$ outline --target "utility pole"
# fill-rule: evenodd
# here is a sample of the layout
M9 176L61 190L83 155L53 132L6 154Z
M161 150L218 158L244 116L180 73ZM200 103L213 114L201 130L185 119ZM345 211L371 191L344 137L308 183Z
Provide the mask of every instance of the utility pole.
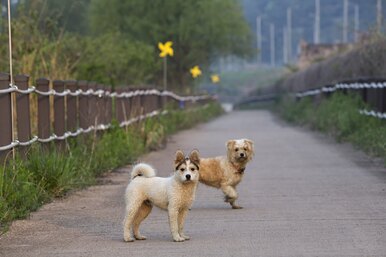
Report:
M377 0L377 32L380 33L381 33L382 23L382 18L383 20L382 13L382 0Z
M343 0L343 43L347 43L348 41L348 4L349 4L348 0Z
M359 40L359 33L360 29L359 18L359 6L357 3L354 7L355 13L354 12L355 19L354 23L355 33L355 42L358 42Z
M287 8L287 44L288 42L287 50L288 62L291 62L292 60L292 10L291 8Z
M288 62L288 31L286 27L283 27L283 64L287 64Z
M315 16L314 33L314 44L319 44L320 42L320 0L315 0Z
M274 24L270 24L270 48L271 66L275 67L275 28Z
M260 63L262 62L262 25L262 20L260 16L257 16L256 21L256 26L257 44L257 62Z

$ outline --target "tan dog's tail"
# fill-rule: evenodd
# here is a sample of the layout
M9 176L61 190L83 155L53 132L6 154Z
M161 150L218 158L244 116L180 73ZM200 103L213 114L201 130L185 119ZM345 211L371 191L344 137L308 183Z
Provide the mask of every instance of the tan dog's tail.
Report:
M139 163L133 167L131 174L131 180L139 176L148 177L146 178L153 177L156 175L154 168L147 164L143 163Z

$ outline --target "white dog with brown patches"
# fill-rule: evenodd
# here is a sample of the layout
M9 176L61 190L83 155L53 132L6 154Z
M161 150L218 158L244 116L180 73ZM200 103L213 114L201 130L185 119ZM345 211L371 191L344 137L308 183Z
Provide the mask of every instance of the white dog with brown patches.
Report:
M254 150L253 141L246 139L238 139L236 140L230 140L226 142L227 152L227 156L222 156L211 158L201 158L200 165L200 174L199 181L209 186L221 189L225 195L225 202L229 202L233 209L240 209L242 207L235 204L236 199L239 197L235 187L241 182L247 164L252 158L254 154Z
M124 240L128 242L135 241L131 234L131 227L136 240L143 240L147 238L140 234L139 229L140 223L150 214L153 205L163 209L168 210L170 229L174 241L179 242L190 239L183 232L184 221L187 213L194 200L199 177L199 172L200 158L197 150L193 150L187 158L184 154L180 149L175 155L175 171L173 175L167 178L155 177L155 171L150 165L143 163L138 164L134 166L131 175L131 181L127 187L125 195L126 201L126 213L124 223Z

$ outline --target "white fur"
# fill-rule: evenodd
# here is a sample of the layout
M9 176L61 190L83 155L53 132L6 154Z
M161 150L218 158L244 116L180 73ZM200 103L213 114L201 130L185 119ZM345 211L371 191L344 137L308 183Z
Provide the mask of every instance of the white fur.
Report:
M135 166L131 174L132 180L127 187L125 195L126 201L126 213L124 223L124 240L128 242L134 240L131 235L130 230L132 226L134 237L139 240L147 238L139 234L139 225L148 215L154 205L162 209L168 210L169 216L170 229L172 234L173 240L179 242L190 239L184 235L183 230L184 221L189 208L192 204L194 199L199 177L197 167L188 159L182 158L182 165L180 160L178 168L171 177L164 178L155 176L155 171L150 165L142 163Z

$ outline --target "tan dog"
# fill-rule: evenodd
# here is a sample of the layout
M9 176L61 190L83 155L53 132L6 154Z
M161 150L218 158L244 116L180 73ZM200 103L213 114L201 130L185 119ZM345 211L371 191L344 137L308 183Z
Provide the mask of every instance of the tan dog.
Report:
M147 239L139 233L139 224L150 214L153 205L163 209L168 210L170 229L174 241L179 242L190 239L183 232L184 221L187 213L194 200L199 177L199 167L200 159L197 150L193 150L187 158L181 150L176 152L174 166L175 164L175 171L173 175L167 178L155 177L155 171L150 165L143 163L138 164L134 166L131 175L131 181L127 187L125 195L126 201L126 213L124 223L124 240L128 242L133 241L130 230L132 226L135 239L140 240Z
M200 164L200 176L199 181L209 186L221 189L225 195L225 202L229 202L233 209L239 209L243 207L234 204L238 196L236 186L241 182L247 163L252 159L254 152L253 141L246 139L239 139L237 140L230 140L226 143L227 151L227 156L221 156L213 158L202 158Z

